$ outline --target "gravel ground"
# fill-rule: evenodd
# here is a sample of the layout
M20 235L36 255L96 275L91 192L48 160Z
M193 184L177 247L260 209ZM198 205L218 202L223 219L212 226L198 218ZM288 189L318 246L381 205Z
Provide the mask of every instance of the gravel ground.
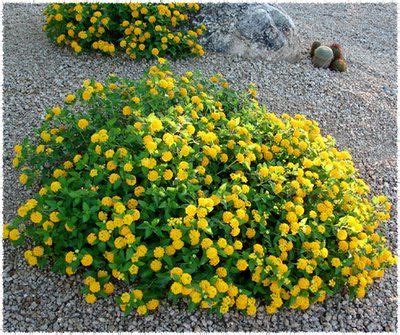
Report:
M199 69L208 74L219 72L224 74L234 87L242 87L251 82L258 83L260 99L274 112L303 113L319 121L324 133L336 137L339 148L348 148L352 154L361 174L371 186L374 193L382 192L388 195L394 204L393 217L396 215L396 71L396 4L283 4L283 8L290 14L297 25L303 42L301 61L295 64L248 61L216 54L209 54L198 62L191 60L180 61L173 64L174 70L181 72L188 69ZM187 312L183 303L175 305L163 303L157 313L142 318L134 314L124 317L110 298L90 306L84 303L79 291L80 284L76 279L26 266L20 250L6 242L4 246L3 301L4 330L11 331L282 331L395 331L397 327L397 268L391 268L380 282L375 283L365 299L350 301L347 296L338 295L312 307L304 313L286 310L270 316L260 310L254 318L245 317L237 313L231 313L220 319L203 311ZM42 5L18 4L5 4L4 10L4 221L11 220L18 206L30 194L17 183L17 175L11 167L12 147L31 131L44 116L44 108L60 101L66 93L77 88L86 77L95 77L100 81L112 72L122 76L139 77L149 64L145 62L133 62L125 57L110 58L91 54L78 57L51 44L41 30L42 20ZM313 68L307 56L307 48L316 38L328 43L335 41L343 45L349 65L349 71L343 74ZM394 219L383 229L391 248L395 251L397 244L396 223Z

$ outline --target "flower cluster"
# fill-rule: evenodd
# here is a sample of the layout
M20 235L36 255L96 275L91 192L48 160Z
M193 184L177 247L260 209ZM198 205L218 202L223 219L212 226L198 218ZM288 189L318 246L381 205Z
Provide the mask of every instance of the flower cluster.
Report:
M257 103L254 86L244 93L232 90L220 74L207 79L188 71L182 75L173 75L164 59L159 58L159 65L152 65L140 81L110 76L105 83L85 79L81 88L65 97L65 103L48 109L36 141L26 140L15 148L14 166L21 171L20 182L27 185L39 184L41 189L18 209L18 217L4 228L4 236L20 245L27 236L34 247L24 252L28 264L42 266L50 260L54 269L72 275L79 270L85 273L83 293L88 304L112 294L120 281L130 289L115 298L126 313L134 309L141 315L156 309L161 298L185 299L191 308L199 307L223 314L235 308L249 315L255 315L258 303L263 302L269 314L284 306L294 309L306 309L313 303L325 301L326 297L347 288L352 297L363 297L368 286L383 275L385 269L397 261L386 246L385 239L376 228L389 218L390 205L384 196L371 196L369 188L358 176L349 152L337 150L333 138L322 136L317 124L301 115L274 115Z
M70 3L58 4L54 3L47 6L45 10L46 22L44 29L51 40L60 45L65 45L73 49L75 53L80 53L84 50L93 50L112 55L119 49L124 50L129 57L133 59L170 56L176 58L192 55L202 56L204 51L197 38L204 32L205 26L195 26L190 17L201 9L197 3L173 3L163 4L141 3L118 4L104 3Z

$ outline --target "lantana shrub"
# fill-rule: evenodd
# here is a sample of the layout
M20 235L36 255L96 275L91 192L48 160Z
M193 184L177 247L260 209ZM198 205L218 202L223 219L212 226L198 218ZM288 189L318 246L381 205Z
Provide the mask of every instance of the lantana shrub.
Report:
M220 75L209 78L188 71L182 75L173 74L162 58L158 65L151 66L140 81L110 76L104 84L87 79L77 91L66 96L65 103L49 108L36 140L27 139L15 147L14 166L21 170L20 181L27 186L39 185L39 192L19 207L17 219L4 227L4 236L19 245L28 237L31 247L24 252L27 263L41 267L49 262L53 269L67 274L84 273L83 293L88 304L112 294L119 280L127 290L115 299L126 313L134 309L140 314L156 309L161 298L184 299L191 310L198 306L220 314L235 308L249 315L255 314L258 303L263 302L269 314L284 306L294 309L307 309L311 304L324 301L326 297L346 288L352 297L363 297L368 286L383 275L385 269L397 261L385 245L385 239L376 229L389 218L390 205L384 196L371 196L369 187L359 178L349 152L338 150L332 137L321 135L317 123L301 115L274 115L257 103L255 88L250 86L248 91L233 91Z
M205 25L198 26L193 23L192 17L201 7L195 3L170 3L166 4L148 3L129 3L124 4L102 3L57 3L48 5L45 9L46 23L43 28L51 40L61 46L69 46L74 52L79 54L85 50L95 50L107 54L113 54L118 50L122 50L133 59L170 56L172 58L179 58L191 55L203 56L204 52L203 48L198 42L198 36L204 33Z

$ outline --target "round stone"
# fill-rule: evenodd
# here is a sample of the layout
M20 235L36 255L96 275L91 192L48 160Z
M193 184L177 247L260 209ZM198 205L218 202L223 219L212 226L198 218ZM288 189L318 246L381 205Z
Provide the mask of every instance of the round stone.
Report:
M206 33L201 39L206 48L211 51L243 56L247 58L256 58L274 61L284 60L295 61L298 59L300 42L295 24L289 16L280 8L276 5L266 4L236 4L224 3L222 4L204 4L199 16L198 22L206 25Z

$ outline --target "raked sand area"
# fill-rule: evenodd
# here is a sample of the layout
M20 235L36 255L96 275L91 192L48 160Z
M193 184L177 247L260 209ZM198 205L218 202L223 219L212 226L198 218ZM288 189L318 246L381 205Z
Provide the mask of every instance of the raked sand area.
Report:
M392 250L396 249L397 232L396 215L396 137L397 133L396 116L396 4L306 4L283 4L284 8L297 25L302 42L302 55L298 63L250 61L218 54L208 54L197 62L192 59L173 62L173 69L179 72L198 69L209 75L219 71L237 88L243 88L252 81L258 85L260 101L265 102L271 111L278 113L302 113L318 121L323 132L336 138L339 147L350 151L361 174L366 180L374 193L383 193L389 196L393 204L392 219L383 229ZM203 311L187 312L184 302L176 305L164 301L156 313L143 317L133 314L125 317L110 298L91 305L86 304L80 292L81 278L71 277L29 267L23 258L22 249L12 247L8 241L4 243L3 276L3 330L8 331L276 331L395 331L397 326L397 268L388 269L383 279L373 285L364 299L351 301L347 295L337 295L320 304L315 305L305 312L283 310L272 316L265 313L262 306L254 318L232 312L221 318ZM124 56L110 57L91 54L78 57L52 44L42 31L43 17L43 5L17 4L5 4L3 13L4 33L4 222L13 219L19 204L30 195L18 182L18 176L11 164L13 146L32 133L33 128L44 118L44 108L60 103L67 93L78 88L84 79L91 77L101 81L110 73L135 78L139 77L151 62L134 62ZM308 48L314 40L330 43L337 42L343 46L349 66L349 72L339 73L314 68L308 56Z

